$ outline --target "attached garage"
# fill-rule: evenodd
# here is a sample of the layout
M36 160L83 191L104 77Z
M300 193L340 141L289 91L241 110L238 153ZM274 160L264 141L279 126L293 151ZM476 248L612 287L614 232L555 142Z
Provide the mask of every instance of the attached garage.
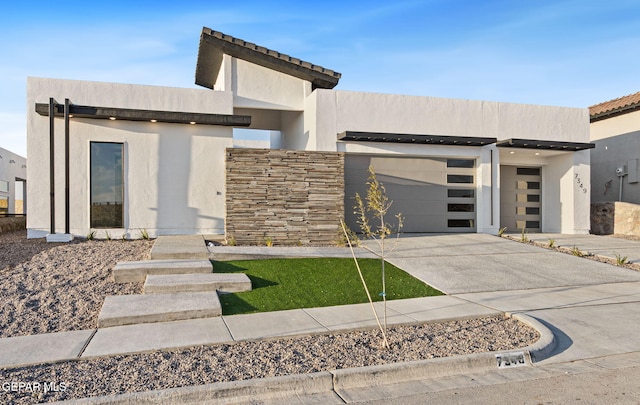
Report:
M364 199L367 193L368 169L370 165L374 167L378 180L382 182L389 198L393 203L387 218L394 223L398 222L394 217L398 212L402 213L405 219L403 232L410 233L455 232L476 232L476 164L474 158L455 158L400 157L392 156L346 154L345 159L345 216L348 226L354 230L358 230L357 217L354 213L355 198L356 192Z

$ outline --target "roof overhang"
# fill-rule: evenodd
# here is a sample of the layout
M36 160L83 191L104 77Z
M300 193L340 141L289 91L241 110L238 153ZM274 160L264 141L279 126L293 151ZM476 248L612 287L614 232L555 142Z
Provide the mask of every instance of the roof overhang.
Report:
M104 119L113 120L140 121L169 123L211 125L241 127L247 127L251 125L251 116L241 115L207 114L202 113L180 112L152 110L127 109L121 108L88 106L71 104L69 107L69 113L75 118ZM36 103L35 107L35 111L42 116L49 116L49 103ZM64 104L56 104L54 109L56 117L63 117L65 108Z
M221 68L224 54L256 64L279 72L311 82L314 88L333 89L337 84L342 74L301 60L231 36L203 27L200 39L196 69L196 84L213 90L216 79Z
M595 143L589 143L567 142L524 139L523 139L512 138L510 139L500 141L496 143L496 147L519 148L564 151L577 151L595 148Z
M411 143L422 144L445 145L470 146L485 146L496 142L497 138L481 137L449 136L428 135L408 134L386 133L362 132L350 131L346 131L338 134L338 140L343 141L377 142L400 143Z
M591 123L599 121L606 119L611 118L640 110L640 102L635 104L627 105L623 107L605 111L600 113L590 115L590 121Z

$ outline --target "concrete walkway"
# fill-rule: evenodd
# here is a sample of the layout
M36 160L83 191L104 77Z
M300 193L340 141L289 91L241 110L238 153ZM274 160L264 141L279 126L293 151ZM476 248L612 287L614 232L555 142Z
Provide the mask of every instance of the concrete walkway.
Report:
M640 321L640 272L569 255L489 235L469 234L465 235L410 235L401 238L389 261L413 275L451 295L389 302L391 324L398 323L432 321L487 315L504 311L528 316L540 322L552 331L556 339L549 352L537 357L533 366L501 371L491 371L473 379L477 384L488 385L511 381L537 379L568 372L607 367L640 367ZM375 325L366 304L348 306L306 309L269 313L117 327L94 330L0 339L0 367L7 367L97 356L254 339L352 329ZM369 378L382 371L366 369L349 371L360 383L336 390L337 375L329 375L330 391L319 394L316 398L331 399L341 403L359 400L371 401L391 396L399 397L418 392L433 392L434 386L422 377L418 381L414 372L402 368L387 372L397 376L390 386L374 386ZM565 235L529 234L529 238L544 242L554 238L556 244L604 254L619 253L640 261L640 242L588 235ZM277 384L292 388L277 399L277 403L301 403L305 393L313 399L315 394L299 387L308 387L316 376L294 376L282 383L269 380L253 382L255 389L273 393ZM294 253L283 247L284 254L311 257L344 254L332 249L308 249ZM448 377L447 387L466 385L469 370L458 377ZM210 393L230 386L213 384L209 386L184 388L185 393L200 389ZM278 256L279 247L268 248L268 256ZM462 356L455 362L469 364L469 358ZM172 390L171 399L180 398L180 391ZM216 247L210 247L208 255L216 255ZM161 393L148 393L143 395L162 397ZM243 382L244 391L252 382ZM246 403L261 397L252 396Z
M132 353L238 341L331 332L376 327L369 304L291 310L265 313L225 316L220 317L108 327L95 330L85 330L0 339L0 367L12 367L100 356ZM388 321L390 325L455 319L493 315L501 312L451 296L388 301ZM382 313L380 305L376 304L378 312Z

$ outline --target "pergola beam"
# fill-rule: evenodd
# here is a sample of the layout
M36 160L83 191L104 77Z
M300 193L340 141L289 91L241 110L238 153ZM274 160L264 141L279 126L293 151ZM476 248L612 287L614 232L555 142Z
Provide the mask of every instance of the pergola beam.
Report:
M210 114L200 113L131 109L78 105L70 104L68 113L75 118L101 119L135 121L140 121L185 124L213 125L239 127L247 127L251 125L251 116L241 115ZM49 105L42 103L36 103L35 109L37 113L43 116L49 116ZM65 111L65 105L57 105L53 108L55 117L64 117Z

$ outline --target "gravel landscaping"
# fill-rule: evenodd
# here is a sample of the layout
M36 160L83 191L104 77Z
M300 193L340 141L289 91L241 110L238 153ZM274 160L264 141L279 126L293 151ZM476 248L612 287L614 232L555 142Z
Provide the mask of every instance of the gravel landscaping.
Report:
M142 283L117 284L112 281L111 270L118 261L139 260L147 258L153 242L144 240L126 241L90 241L80 240L66 244L48 243L43 239L26 239L26 230L0 234L0 299L3 304L0 308L0 337L6 337L95 328L99 312L106 295L137 294L142 292Z
M31 403L152 390L237 380L313 372L490 351L509 350L531 344L539 338L537 331L515 320L498 317L430 324L391 327L389 331L390 350L381 349L379 331L360 331L251 342L241 342L169 351L120 356L0 370L0 388L12 382L40 384L37 390L15 392L1 388L0 399L1 403ZM98 312L106 295L141 293L141 284L116 284L111 281L111 269L118 261L145 259L152 245L151 241L78 241L68 244L48 244L41 240L25 240L25 231L0 234L0 289L3 305L0 309L0 337L16 336L59 331L95 328ZM54 385L58 390L44 393L43 384Z

